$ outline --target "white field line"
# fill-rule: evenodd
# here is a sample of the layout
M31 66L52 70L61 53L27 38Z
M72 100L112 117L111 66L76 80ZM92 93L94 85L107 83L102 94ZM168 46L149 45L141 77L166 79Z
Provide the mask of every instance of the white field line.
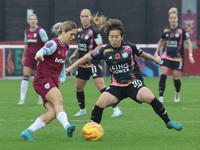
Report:
M126 122L141 123L145 123L150 121L142 120L112 120L112 122ZM6 120L0 119L0 122L33 122L36 120ZM196 123L200 123L200 120L194 120L196 121L192 120L183 121L180 120L175 122L186 123L192 124ZM75 119L77 120L70 120L70 122L90 122L90 120L81 120ZM103 122L110 122L110 120L108 120L104 119Z

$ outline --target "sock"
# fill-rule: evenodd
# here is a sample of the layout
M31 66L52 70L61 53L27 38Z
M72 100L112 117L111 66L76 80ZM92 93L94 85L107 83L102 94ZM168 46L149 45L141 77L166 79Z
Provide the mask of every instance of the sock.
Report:
M23 79L21 83L20 96L20 100L24 101L25 99L26 93L28 89L29 77L25 76L23 76Z
M93 109L91 117L91 121L95 122L100 123L102 117L103 111L105 109L98 107L100 106L95 105L94 109Z
M150 104L156 113L161 117L163 121L167 124L170 120L168 116L167 112L164 107L162 103L158 100L157 100L156 96Z
M117 104L113 105L112 106L114 111L120 110Z
M36 120L28 129L32 131L33 132L35 132L40 129L46 126L46 124L43 120L38 117Z
M179 91L180 93L181 83L180 78L179 80L174 80L174 85L176 89L177 94Z
M86 112L86 109L81 109L79 110L83 113Z
M63 126L65 128L70 125L68 121L67 114L64 112L59 112L56 116L56 117Z
M164 93L166 80L167 76L163 74L162 74L160 78L159 87L159 96L163 96Z
M84 109L85 107L85 99L84 92L76 92L76 97L77 95L78 102L80 109Z
M39 99L42 99L41 95L39 95Z
M106 87L102 89L100 91L102 94L106 89Z

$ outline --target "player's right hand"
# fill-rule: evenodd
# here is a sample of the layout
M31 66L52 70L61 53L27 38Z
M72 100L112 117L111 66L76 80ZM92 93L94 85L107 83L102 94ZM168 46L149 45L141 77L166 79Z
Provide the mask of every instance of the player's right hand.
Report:
M72 69L69 67L65 69L66 76L70 71L70 76L73 77L72 71L74 70Z
M44 61L44 58L42 54L38 55L35 57L35 60L40 61Z

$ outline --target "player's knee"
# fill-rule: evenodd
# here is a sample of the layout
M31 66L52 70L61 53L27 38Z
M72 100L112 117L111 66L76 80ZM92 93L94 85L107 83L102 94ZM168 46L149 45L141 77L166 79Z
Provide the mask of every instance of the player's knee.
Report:
M84 91L84 87L76 86L76 91L79 92L83 92Z
M152 102L155 96L149 96L143 101L147 103L148 103L148 104Z

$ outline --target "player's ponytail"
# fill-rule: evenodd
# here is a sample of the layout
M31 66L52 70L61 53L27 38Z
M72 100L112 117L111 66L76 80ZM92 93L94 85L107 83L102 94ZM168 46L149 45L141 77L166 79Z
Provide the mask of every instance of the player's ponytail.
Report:
M57 35L58 37L60 35L62 30L61 31L61 27L63 23L61 22L56 23L53 27L52 26L51 32Z
M51 30L53 34L54 32L58 37L62 32L62 30L65 30L66 32L72 30L73 29L77 29L77 27L76 23L75 23L72 21L66 20L68 21L62 22L64 23L60 22L56 23L52 28Z
M106 23L107 17L103 16L105 15L98 16L98 13L94 14L93 16L91 12L89 9L84 9L80 12L84 11L88 11L91 17L90 23L99 30L101 30L104 26L105 21Z
M91 23L92 25L96 27L96 28L100 30L104 27L104 23L105 23L107 19L108 18L103 15L99 16L98 17L98 13L96 13L96 14L92 16Z

